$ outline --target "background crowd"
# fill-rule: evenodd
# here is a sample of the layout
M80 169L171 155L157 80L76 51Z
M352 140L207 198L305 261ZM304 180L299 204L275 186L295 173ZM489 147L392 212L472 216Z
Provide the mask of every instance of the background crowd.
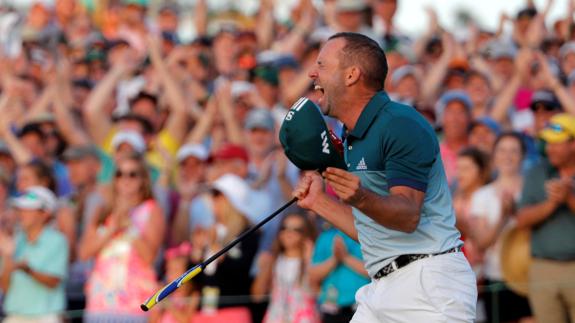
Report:
M211 12L206 0L197 0L191 8L172 1L123 0L33 0L27 9L0 4L0 288L5 322L262 322L347 322L353 316L355 291L369 281L357 243L315 216L293 207L208 267L203 274L147 314L138 307L162 285L203 260L289 200L301 171L288 161L278 143L277 133L287 109L301 97L317 98L308 73L323 42L338 31L360 32L376 40L386 52L390 70L384 87L393 99L415 107L434 125L441 143L441 153L468 259L476 272L481 293L478 303L478 322L529 321L533 312L540 322L575 322L575 72L575 5L572 0L564 17L550 24L545 22L551 4L537 9L530 1L513 17L502 15L498 30L484 30L469 20L464 37L457 37L441 26L433 9L428 10L429 25L424 34L408 38L393 21L398 7L409 3L395 0L300 0L283 22L274 18L274 0L262 0L254 16L244 16L236 10ZM511 228L530 229L531 266L528 286L510 289L504 280L501 262L505 233ZM325 118L331 130L344 136L339 122ZM185 25L194 30L194 37L183 41Z

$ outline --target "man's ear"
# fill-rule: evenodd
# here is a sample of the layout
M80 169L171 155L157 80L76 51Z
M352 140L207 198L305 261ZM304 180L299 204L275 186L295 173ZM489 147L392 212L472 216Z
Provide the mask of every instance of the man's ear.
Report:
M351 66L346 69L345 74L345 85L348 86L354 85L355 83L359 82L362 73L358 66Z

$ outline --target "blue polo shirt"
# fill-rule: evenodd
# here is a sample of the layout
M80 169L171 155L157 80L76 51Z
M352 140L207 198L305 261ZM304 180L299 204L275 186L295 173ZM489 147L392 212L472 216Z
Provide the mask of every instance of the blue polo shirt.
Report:
M389 195L390 188L394 186L407 186L425 193L419 224L413 233L406 233L390 229L376 222L357 209L353 208L355 223L367 271L372 277L384 266L401 254L425 254L441 252L462 244L459 231L455 227L455 216L449 189L440 155L439 144L433 129L425 119L412 107L394 102L382 91L373 96L362 112L353 130L347 133L344 143L344 153L348 170L360 178L362 186L381 196Z
M335 289L336 305L340 307L352 306L355 302L355 294L359 288L368 283L369 279L363 276L344 264L339 264L335 269L328 274L322 282L318 300L319 304L324 304L327 300L331 289ZM312 264L316 265L324 262L333 256L334 238L341 237L349 254L358 259L362 259L360 247L358 243L342 232L334 228L330 228L320 234L315 243L312 259Z
M16 233L15 244L14 261L26 261L31 269L40 273L60 278L61 280L58 286L54 288L50 288L37 281L25 272L18 270L11 273L9 289L5 294L5 298L3 306L4 312L10 315L17 315L31 317L61 313L65 310L66 302L64 287L67 273L69 254L68 243L64 235L52 228L45 227L35 242L29 242L23 232Z

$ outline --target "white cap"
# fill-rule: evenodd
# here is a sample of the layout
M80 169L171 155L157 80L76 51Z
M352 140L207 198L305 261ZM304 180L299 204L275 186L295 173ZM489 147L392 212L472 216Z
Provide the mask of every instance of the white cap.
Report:
M246 216L252 222L263 215L258 213L260 209L256 200L256 196L245 180L238 176L233 174L224 174L212 183L212 187L223 194L233 206L236 209Z
M179 163L186 159L190 157L194 157L201 161L205 161L209 158L209 153L207 149L203 145L197 144L186 144L181 147L176 154L176 158Z
M130 145L136 152L141 154L145 152L146 148L146 145L142 135L134 131L120 131L115 134L111 142L114 151L122 144L126 143Z
M571 41L566 43L561 46L559 52L561 59L562 59L566 58L564 57L571 53L575 53L575 42L573 41Z
M231 94L233 98L236 98L251 91L255 89L255 85L249 82L245 81L233 81L231 84Z
M19 209L32 210L44 210L52 214L56 209L57 204L57 200L54 194L48 189L44 187L37 186L33 186L25 190L24 194L12 200L12 206Z
M336 8L336 11L341 12L356 12L365 10L367 7L367 3L363 0L337 0L335 8Z

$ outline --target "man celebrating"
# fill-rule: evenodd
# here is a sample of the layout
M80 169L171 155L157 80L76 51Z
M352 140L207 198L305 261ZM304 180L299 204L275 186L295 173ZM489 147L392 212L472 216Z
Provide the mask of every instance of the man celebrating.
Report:
M373 281L356 292L358 308L351 322L472 322L475 317L475 307L477 294L475 276L460 250L462 243L457 230L448 187L439 152L439 146L433 129L414 108L392 102L382 90L388 69L385 54L376 42L365 36L353 33L337 33L330 38L319 53L315 67L309 74L321 95L318 102L323 113L341 121L345 127L344 155L348 171L329 167L322 174L341 201L332 200L324 191L321 176L316 172L307 172L294 191L301 207L314 211L360 243L366 268Z

